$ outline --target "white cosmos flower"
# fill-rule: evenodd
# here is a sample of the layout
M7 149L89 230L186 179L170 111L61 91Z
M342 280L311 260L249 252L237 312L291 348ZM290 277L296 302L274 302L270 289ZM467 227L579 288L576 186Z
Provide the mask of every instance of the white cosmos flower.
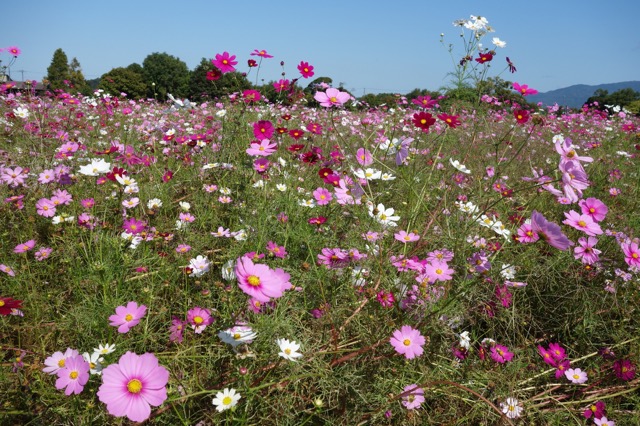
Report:
M148 201L147 206L150 209L157 209L161 207L162 206L162 202L161 200L157 198L153 198Z
M492 43L497 47L503 48L506 46L506 42L505 42L501 40L497 37L493 37L492 39Z
M453 160L453 158L450 158L449 161L451 165L459 171L466 174L470 174L471 172L466 166L461 164L458 160Z
M19 107L13 110L14 115L23 119L24 119L28 118L29 114L29 113L28 109L21 107Z
M238 325L231 328L219 332L218 336L223 342L228 344L235 348L236 347L242 344L249 344L253 342L257 335L249 326L242 325Z
M89 165L81 166L78 172L84 175L91 176L97 176L100 174L109 172L111 169L111 164L106 162L104 159L92 159Z
M297 351L300 349L300 345L294 341L290 341L286 339L277 339L276 342L280 349L279 355L287 360L296 361L296 359L302 357L303 355Z
M400 220L400 216L394 215L395 211L393 208L387 208L381 203L374 207L373 204L369 205L369 215L374 218L375 218L377 222L385 226L393 227L398 225L396 222Z
M235 406L241 398L241 395L234 389L225 388L222 392L217 392L216 397L212 400L212 404L216 406L216 409L219 413Z
M500 407L507 418L514 419L520 417L524 408L519 404L519 402L516 398L508 397L504 403L500 403Z

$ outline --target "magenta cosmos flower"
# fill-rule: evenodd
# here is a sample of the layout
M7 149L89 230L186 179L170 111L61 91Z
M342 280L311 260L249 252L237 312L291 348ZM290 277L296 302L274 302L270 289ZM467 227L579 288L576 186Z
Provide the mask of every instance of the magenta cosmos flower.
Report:
M419 330L413 328L410 326L406 325L401 327L401 329L394 331L389 343L393 346L397 353L404 355L408 359L412 359L423 354L423 350L422 346L426 343L425 337L421 335Z
M205 329L208 325L212 324L214 320L209 309L198 307L194 307L187 312L187 322L191 325L194 330L195 334L201 334Z
M273 270L266 265L260 264L254 264L250 258L246 257L242 257L237 260L235 271L238 281L240 289L248 295L262 303L266 303L273 298L278 298L282 296L284 291L292 287L289 281L290 275L280 269Z
M30 240L28 241L20 244L15 247L13 251L15 253L23 253L27 251L32 250L35 246L35 240Z
M235 55L231 55L227 52L223 52L222 54L216 54L215 59L212 60L212 64L218 68L222 73L234 72L235 70L234 66L239 62L235 61L236 57Z
M590 198L584 199L579 201L579 205L581 209L583 214L589 215L595 222L599 222L603 220L608 212L608 207L601 201L595 198Z
M337 89L333 88L329 88L324 92L315 92L314 99L318 101L321 106L325 107L340 106L347 102L351 98L350 94L346 92L342 92Z
M491 358L496 362L502 364L512 360L514 355L512 352L510 352L506 346L497 344L489 349L491 353Z
M109 319L111 321L109 325L118 327L118 333L126 333L133 327L138 324L141 318L145 315L147 307L143 305L138 306L137 302L131 301L125 306L116 307L115 314L110 316Z
M150 406L159 406L167 399L166 385L169 378L169 372L164 367L159 365L156 357L150 353L139 355L128 351L120 359L117 364L111 364L102 371L102 383L97 394L100 401L106 404L109 414L118 417L126 416L131 421L140 422L149 418L151 411Z
M531 215L531 226L534 232L544 239L547 243L556 248L563 251L567 250L570 246L574 245L562 232L559 225L549 221L540 213L534 210Z
M314 67L307 62L303 61L301 61L297 68L301 74L303 78L309 78L313 76L314 74Z
M590 215L584 214L580 214L572 210L564 213L567 219L562 222L574 228L582 231L589 236L594 236L602 234L603 232L599 225L595 222Z
M72 394L77 394L81 393L89 378L90 364L80 355L75 355L65 360L64 366L57 371L58 378L56 382L56 388L60 390L65 388L65 394L68 396Z
M525 96L537 94L538 92L537 90L530 88L525 84L520 85L519 83L515 82L513 84L513 89L517 91L523 95L521 96Z

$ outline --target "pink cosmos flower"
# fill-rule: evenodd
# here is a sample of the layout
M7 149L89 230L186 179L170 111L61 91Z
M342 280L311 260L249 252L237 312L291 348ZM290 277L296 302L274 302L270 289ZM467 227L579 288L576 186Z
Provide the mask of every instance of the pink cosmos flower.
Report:
M356 159L359 164L363 166L367 166L372 164L373 162L373 157L371 153L367 150L364 148L359 148L356 153Z
M68 359L75 357L79 355L79 351L69 348L63 353L59 351L54 353L50 356L44 360L45 367L42 371L48 374L52 375L56 375L59 370L65 367Z
M594 419L594 424L597 426L615 426L615 422L613 420L609 420L606 416L603 415L602 417Z
M42 184L50 183L51 182L55 180L55 175L53 170L47 169L40 173L38 178L38 182Z
M412 385L405 386L403 390L403 394L407 393L402 399L402 404L409 410L418 409L425 400L424 395L424 390L416 384L410 384Z
M566 370L570 368L570 361L566 359L559 361L558 362L556 367L555 378L559 379L565 375Z
M36 241L34 240L30 240L26 242L19 244L14 248L13 252L16 253L23 253L33 249L35 247Z
M225 51L221 54L216 54L215 59L211 61L213 65L217 67L222 73L234 72L235 70L234 66L237 65L236 56L232 55Z
M583 231L586 235L592 236L601 235L603 232L599 225L595 222L593 220L590 215L582 214L582 215L572 210L564 213L567 219L562 222L565 224L573 227L576 229Z
M540 238L534 230L530 222L524 222L517 231L517 241L524 243L531 243L535 242Z
M303 78L309 78L313 76L314 74L314 67L307 62L303 61L301 61L297 68L301 74Z
M170 333L169 341L174 342L181 343L183 340L184 326L186 325L186 322L176 317L172 317L172 324L169 329Z
M144 304L139 306L135 301L129 301L126 306L120 306L116 308L115 314L110 316L109 319L111 321L109 325L118 327L118 333L126 333L133 327L138 324L141 318L145 315L147 308Z
M320 187L313 191L313 195L317 203L317 205L325 205L329 204L332 200L333 196L330 191L329 191L325 188Z
M557 365L557 361L550 350L543 347L544 346L538 345L537 348L539 353L542 357L545 363L546 363L552 366L556 366Z
M266 246L266 250L272 255L275 257L280 258L282 259L286 257L288 253L287 252L285 246L280 246L274 242L273 241L269 241Z
M212 324L214 322L214 318L211 316L211 312L209 309L198 307L194 307L187 312L187 322L191 325L194 330L195 334L201 334L205 330L207 326Z
M12 268L6 265L2 264L0 264L0 271L1 271L13 277L14 275L15 277L15 273L12 269Z
M254 264L250 258L246 257L240 257L236 263L235 272L238 279L238 284L241 290L251 297L263 303L269 302L272 298L278 298L282 296L284 291L292 287L289 281L290 275L280 269L272 270L267 265L259 264Z
M102 370L102 383L97 394L100 401L106 404L108 413L117 417L126 416L130 421L141 422L149 418L151 411L151 406L160 406L167 398L166 384L169 378L169 373L167 369L159 365L156 357L150 353L139 355L128 351L119 360L117 364L112 364Z
M276 92L279 93L290 89L290 81L287 79L281 79L278 81L273 83L273 87L274 87Z
M600 250L594 248L598 241L597 238L589 236L588 238L580 237L578 241L579 246L574 248L574 255L575 259L580 260L584 264L591 265L596 263L599 259Z
M419 330L413 328L410 326L406 325L401 327L401 329L394 331L390 340L390 344L393 346L397 353L404 355L408 359L412 359L423 354L423 350L422 346L426 343L425 337L421 335Z
M19 47L11 46L6 49L6 51L15 57L19 56L21 53L21 49L17 48Z
M583 371L579 368L573 369L574 368L570 368L565 371L565 375L568 380L575 384L580 384L585 383L588 379L587 373Z
M346 92L342 92L337 89L333 88L329 88L324 92L315 92L314 99L318 101L321 106L325 107L340 106L344 104L351 99L351 95Z
M382 290L377 293L376 298L382 307L388 308L392 307L395 301L395 300L394 296L392 292L388 292L388 293L383 290Z
M507 362L512 360L514 355L513 353L509 351L507 347L502 345L496 344L490 348L491 355L490 355L493 360L498 363L503 364Z
M524 96L533 95L538 93L538 91L534 89L530 88L526 85L525 84L521 85L519 83L515 82L513 84L513 89L517 91L523 95Z
M541 214L534 210L531 215L531 223L533 231L537 233L541 237L551 246L563 251L567 250L570 246L574 245L562 232L559 225L549 221Z
M56 373L58 377L56 381L56 388L60 390L64 388L67 396L81 393L89 378L90 364L80 355L76 355L65 359L64 367L59 369Z
M408 234L405 230L400 230L400 231L394 234L394 238L398 241L405 243L418 241L420 238L420 236L412 232Z
M640 267L640 250L637 243L633 242L624 242L620 244L620 245L623 252L625 256L625 262L630 266Z
M246 151L247 154L251 156L268 156L272 154L277 151L277 143L271 143L269 139L264 139L257 142L252 142L250 147Z
M424 95L426 96L419 96L411 101L414 104L424 108L429 109L437 106L438 104L437 100L436 99L432 99L429 95Z
M256 49L249 55L254 56L259 56L263 58L273 58L273 56L267 53L266 50L260 50Z
M595 222L599 222L603 220L608 212L608 207L601 201L595 198L591 197L592 198L583 199L579 201L579 205L581 209L583 214L589 215Z

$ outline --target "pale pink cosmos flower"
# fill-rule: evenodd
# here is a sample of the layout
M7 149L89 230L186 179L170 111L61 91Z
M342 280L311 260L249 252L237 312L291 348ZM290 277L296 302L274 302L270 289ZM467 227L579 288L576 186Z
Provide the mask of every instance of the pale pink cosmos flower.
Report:
M403 394L407 393L402 399L402 405L409 410L418 409L425 400L424 395L424 390L416 384L410 384L412 385L405 386L403 390Z
M321 106L325 107L340 106L344 104L351 99L351 95L346 92L342 92L337 89L333 88L329 88L324 92L315 92L314 99L318 101Z
M535 232L550 245L560 250L564 251L574 244L562 232L560 226L555 223L549 221L540 213L534 210L531 214L531 223L533 231Z
M133 327L138 324L141 318L145 315L147 308L144 304L139 306L135 301L129 301L126 306L121 306L117 307L114 314L109 317L110 322L109 325L118 327L118 333L126 333Z
M422 346L426 343L426 339L421 335L420 331L411 327L411 326L406 325L401 327L401 329L394 331L390 340L390 344L393 346L397 353L404 355L408 359L412 359L423 354L423 350Z
M0 271L1 271L13 277L14 275L15 277L15 273L12 269L12 268L6 265L2 264L0 264Z
M424 266L424 274L428 278L430 283L437 281L447 281L452 279L452 275L455 271L449 267L446 261L438 260L432 260Z
M9 186L16 187L24 184L24 180L26 176L26 172L24 175L23 173L25 170L21 167L18 166L13 169L9 168L2 168L0 171L0 180Z
M401 230L393 235L396 240L406 244L406 243L418 241L420 238L420 236L412 232L408 233L404 230Z
M282 296L285 290L290 289L292 286L289 281L290 275L280 269L273 270L266 265L260 264L254 264L250 258L246 257L242 257L237 260L235 271L240 289L251 297L263 303L269 302L272 298L278 298Z
M251 156L268 156L272 154L277 151L277 143L273 143L268 139L264 139L257 142L252 142L250 147L246 151L247 154Z
M584 264L591 265L598 262L599 258L600 250L594 248L598 241L598 239L592 236L587 237L589 238L580 237L578 241L579 246L574 248L574 255L575 259L580 260Z
M207 326L212 324L214 322L214 318L211 316L211 312L209 309L198 307L194 307L187 312L187 321L191 326L196 334L201 334L205 330Z
M65 352L63 353L59 351L54 353L50 356L44 360L45 367L42 371L48 374L52 375L56 375L59 370L65 367L68 358L72 358L79 355L79 353L76 349L67 348Z
M575 384L580 384L585 383L588 379L587 373L578 368L572 369L574 368L570 368L566 370L565 371L565 375L569 381L570 381Z

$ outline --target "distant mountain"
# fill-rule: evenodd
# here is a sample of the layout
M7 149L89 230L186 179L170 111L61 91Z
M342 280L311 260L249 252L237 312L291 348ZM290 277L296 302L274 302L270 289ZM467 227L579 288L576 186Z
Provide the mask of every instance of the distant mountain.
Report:
M631 88L635 91L640 92L640 81L630 81L624 82L594 85L586 85L580 84L533 95L527 96L526 100L535 103L541 102L545 105L552 105L556 103L561 106L566 106L576 108L580 108L586 102L588 98L592 96L596 90L601 89L607 90L610 94L619 90L627 88Z

